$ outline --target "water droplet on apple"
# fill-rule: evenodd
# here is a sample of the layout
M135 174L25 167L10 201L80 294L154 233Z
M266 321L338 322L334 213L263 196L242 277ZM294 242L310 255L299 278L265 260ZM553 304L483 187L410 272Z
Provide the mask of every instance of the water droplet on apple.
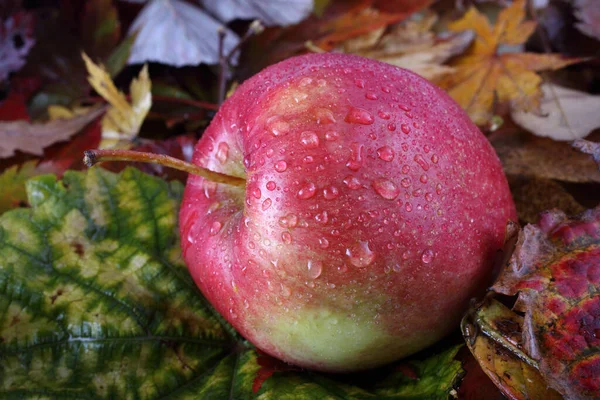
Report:
M269 198L268 198L264 200L261 207L263 211L265 211L270 208L272 204L272 200Z
M401 131L406 134L409 134L410 132L410 128L409 126L405 124L401 124Z
M392 200L397 197L400 192L400 190L394 183L386 179L382 178L376 180L372 182L372 186L376 193L385 199Z
M344 120L349 123L355 124L370 125L374 123L374 118L372 114L368 111L364 109L355 107L351 107L348 112Z
M438 195L441 194L442 190L442 188L441 184L438 183L436 186L436 192Z
M396 124L391 122L387 124L387 129L392 132L396 130Z
M222 223L218 221L214 221L211 226L210 230L209 231L210 235L215 235L219 232L222 227Z
M316 191L316 186L311 182L307 182L298 190L297 195L298 198L304 200L312 198L315 195Z
M335 131L327 131L325 135L325 139L328 141L334 141L338 139L339 138L339 134Z
M406 202L405 206L405 210L408 212L411 212L413 208L411 203L407 202Z
M410 111L411 110L408 106L400 104L397 106L402 110L406 112Z
M326 200L332 200L338 197L339 195L339 191L335 186L331 185L323 189L323 195Z
M315 115L317 122L317 124L324 125L335 123L336 121L335 117L332 111L326 108L319 108L315 110Z
M362 155L364 146L361 144L356 142L352 142L350 146L351 153L350 158L346 165L350 170L356 171L361 168L363 160L363 156Z
M389 120L391 116L388 112L381 110L378 111L378 116L383 119L385 120Z
M354 84L355 82L356 87L360 88L364 88L365 86L365 81L362 79L355 79Z
M401 270L402 269L400 264L395 264L393 267L393 271L396 272L400 272Z
M439 157L435 154L434 153L431 157L431 159L432 163L437 164L439 160Z
M288 232L283 232L281 235L281 237L282 241L286 244L290 244L292 241L292 235Z
M267 190L272 191L276 189L276 183L273 181L268 181L266 185Z
M286 286L282 284L281 285L281 292L282 296L287 298L288 297L291 295L291 290Z
M426 264L428 264L433 260L434 256L434 254L432 250L431 249L427 249L422 253L421 258L422 262Z
M367 267L369 265L374 261L376 256L374 252L370 249L368 241L359 241L356 245L351 248L346 248L346 255L349 257L350 263L356 267L361 268Z
M329 247L329 241L325 238L320 238L319 240L319 244L321 248L325 249Z
M377 154L379 158L385 161L390 162L394 159L395 155L394 151L391 147L387 146L383 146L377 150Z
M313 279L317 279L322 273L323 267L322 263L319 261L313 260L309 260L307 264L308 274L309 278Z
M328 222L328 215L327 211L323 211L323 212L318 214L314 217L317 222L322 223L324 224Z
M378 98L377 94L376 94L372 92L369 92L365 94L365 97L369 100L377 100Z
M262 194L260 188L256 187L255 187L251 189L251 192L252 196L258 199L260 199L260 198Z
M420 165L422 169L426 171L429 169L429 165L423 157L419 154L418 154L414 156L414 160Z
M319 139L316 133L312 131L306 131L301 133L300 138L301 143L304 147L309 149L316 148L319 146Z
M284 217L281 217L278 222L279 222L280 226L284 227L285 228L293 228L297 226L298 224L298 217L294 214L291 213Z
M285 121L282 117L278 116L273 116L266 119L266 124L267 130L275 136L283 136L290 132L290 127L289 123Z
M227 161L229 149L229 145L224 142L220 142L217 149L216 158L221 162L219 163L223 164Z
M304 157L302 161L304 165L305 164L310 164L314 162L314 158L312 156L308 155Z
M434 196L430 193L428 191L425 195L426 202L427 201L429 202L432 201L433 197Z
M426 175L421 175L420 180L420 182L425 183L427 183L428 179L428 176Z
M286 171L287 169L287 164L284 160L280 160L275 163L275 170L280 173Z
M356 190L360 188L361 188L361 184L359 180L355 177L350 175L345 178L344 177L343 183L346 184L349 189Z
M407 177L401 180L401 186L405 188L409 187L411 184L411 179Z

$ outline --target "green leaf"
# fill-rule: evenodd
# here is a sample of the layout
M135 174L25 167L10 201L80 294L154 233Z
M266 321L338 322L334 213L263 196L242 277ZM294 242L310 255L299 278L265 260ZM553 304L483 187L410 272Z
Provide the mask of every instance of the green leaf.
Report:
M446 399L461 371L460 362L453 360L458 348L454 347L433 356L408 361L415 376L408 377L393 365L370 373L368 379L326 375L307 371L276 371L255 394L252 387L260 367L257 353L231 329L203 298L189 275L181 257L177 225L177 214L183 187L179 182L168 183L130 168L117 175L95 167L85 173L68 171L61 182L51 175L38 176L26 183L30 207L11 210L0 216L0 399L355 399Z
M25 188L25 182L30 178L38 174L36 167L38 160L33 160L24 163L20 166L16 165L6 169L0 174L0 192L2 195L0 198L0 214L10 209L17 207L21 202L25 202L27 198Z

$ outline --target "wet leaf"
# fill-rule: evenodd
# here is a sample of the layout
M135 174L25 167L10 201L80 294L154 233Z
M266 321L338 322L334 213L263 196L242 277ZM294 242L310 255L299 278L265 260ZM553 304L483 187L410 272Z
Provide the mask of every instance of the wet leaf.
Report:
M541 84L543 96L541 101L539 114L523 111L513 110L511 116L516 123L538 136L549 137L555 140L569 141L587 136L590 132L600 126L600 114L596 111L600 109L600 96L596 96L583 92L574 90L551 84Z
M549 385L569 399L596 399L600 397L600 323L600 207L587 211L576 218L569 218L561 211L551 211L544 213L538 225L527 225L521 231L513 254L508 264L492 288L496 292L507 295L519 295L514 309L524 313L522 341L524 350L539 366L539 371Z
M426 78L431 80L439 78L447 74L454 72L454 68L443 64L450 58L463 52L470 44L473 39L473 33L469 31L464 31L444 37L439 37L431 30L437 19L436 14L431 13L421 18L407 21L394 27L388 32L381 28L356 38L351 39L343 43L342 48L346 51L411 70Z
M441 79L438 84L448 92L467 112L475 123L482 125L489 121L493 113L493 106L495 99L499 102L509 102L515 110L538 111L541 94L539 88L542 78L535 72L546 70L555 70L579 61L578 59L568 59L555 54L517 53L504 51L501 46L513 46L523 44L534 30L537 23L525 20L525 0L517 0L500 12L495 25L491 26L487 18L474 8L470 8L463 18L450 24L449 28L454 31L473 30L476 35L475 42L465 54L457 58L451 65L456 68L456 72Z
M124 94L117 89L106 70L92 62L84 53L83 56L89 74L88 81L95 90L111 105L102 121L102 136L103 140L100 145L101 148L109 148L117 146L122 142L130 141L136 137L143 122L152 104L151 83L146 65L142 68L137 79L134 78L130 85L131 104L127 99Z
M104 111L104 107L99 107L86 114L69 119L60 119L44 123L31 123L24 121L6 122L0 123L0 158L6 158L14 155L17 150L27 153L38 155L42 155L43 149L54 143L66 140L81 130L89 123L101 115Z
M32 207L12 210L0 215L0 398L35 398L41 393L47 398L242 399L439 399L446 399L461 372L460 362L455 360L458 346L407 361L415 376L409 376L392 365L377 371L362 381L356 376L335 376L306 371L274 371L254 394L252 390L260 366L257 353L231 329L204 299L189 275L181 256L176 217L183 187L179 182L168 183L130 168L117 175L96 167L84 173L68 171L61 182L48 174L27 182L28 201Z
M0 20L0 83L8 78L9 74L20 70L25 64L27 55L35 43L33 36L33 20L32 15L24 12L19 12L4 21Z
M258 19L266 26L281 25L291 25L299 22L309 15L313 8L313 0L222 0L218 1L210 0L198 0L211 14L216 16L221 21L226 23L236 19L245 19L249 20Z
M539 137L521 132L514 133L503 133L492 136L490 140L501 160L506 174L512 175L552 179L568 182L600 182L600 172L594 161L590 157L575 150L567 143Z
M463 322L462 327L469 348L482 369L507 398L517 400L559 400L563 397L555 391L549 388L537 369L537 364L525 354L522 348L522 330L523 318L495 300L489 298L471 315L467 316Z
M199 7L181 0L150 0L136 18L129 31L130 35L137 31L137 36L133 44L128 63L133 64L151 62L158 62L178 67L189 65L197 65L202 63L213 64L218 63L218 29L222 26L221 22L210 16ZM230 50L238 43L239 38L233 31L226 29L227 33L224 44L225 53Z

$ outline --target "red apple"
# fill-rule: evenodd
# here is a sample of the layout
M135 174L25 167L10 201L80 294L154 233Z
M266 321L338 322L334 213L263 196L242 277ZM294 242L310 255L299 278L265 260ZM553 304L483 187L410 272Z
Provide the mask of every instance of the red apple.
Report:
M493 255L501 247L506 221L517 216L500 162L491 146L465 113L447 94L414 73L369 59L339 54L313 54L289 59L266 69L241 85L223 105L195 148L193 163L212 170L246 179L246 188L212 183L198 176L189 176L180 213L180 226L184 258L197 285L217 310L245 337L262 350L285 361L316 370L339 372L370 368L406 356L435 342L455 328L470 299L489 284Z

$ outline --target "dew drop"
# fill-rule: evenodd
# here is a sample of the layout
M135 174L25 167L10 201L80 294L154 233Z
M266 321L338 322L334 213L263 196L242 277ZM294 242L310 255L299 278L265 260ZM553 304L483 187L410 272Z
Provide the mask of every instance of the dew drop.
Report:
M385 199L392 200L397 197L400 192L400 190L394 183L386 179L382 178L373 181L372 186L376 192L378 194Z
M436 186L436 192L438 195L441 194L442 190L442 188L441 184L438 183Z
M432 250L431 249L427 249L422 253L421 258L421 259L424 264L428 264L433 260L434 254Z
M279 225L285 228L293 228L297 226L298 224L298 218L295 214L291 214L291 213L286 216L279 219Z
M429 169L429 165L423 157L419 154L418 154L414 156L414 160L420 165L422 169L426 171Z
M433 200L433 195L431 193L427 192L425 195L425 200L429 202Z
M314 157L309 155L308 155L304 157L302 161L304 165L305 164L310 164L314 162Z
M317 124L323 125L335 123L336 121L335 117L332 111L326 108L319 108L315 110L315 115L317 122Z
M401 180L401 186L405 188L409 187L411 184L411 179L407 177Z
M356 267L361 268L367 267L369 265L374 261L376 256L374 252L370 249L368 241L359 241L356 245L351 248L346 248L346 255L349 257L350 263Z
M385 161L389 162L393 161L395 155L394 151L391 147L387 146L383 146L377 150L377 154L379 158Z
M218 146L216 156L216 157L222 165L223 164L227 161L229 150L229 145L224 142L220 142Z
M349 123L365 125L370 125L374 123L374 118L372 114L368 111L364 109L355 107L351 107L348 112L344 120Z
M281 237L282 241L286 244L290 244L292 241L292 235L288 232L283 232L281 235Z
M402 168L402 172L403 174L407 174L409 172L410 168L408 165L403 165Z
M348 269L347 265L343 264L337 267L337 268L340 273L344 273L348 271Z
M383 119L385 120L389 120L391 116L390 113L386 112L382 110L379 110L378 112L378 116Z
M268 181L266 185L267 190L272 191L276 189L276 183L273 181Z
M428 176L426 175L421 175L420 180L420 182L425 183L427 183L428 179Z
M287 170L287 164L284 160L280 160L275 163L275 167L274 167L276 171L281 173Z
M434 153L431 157L431 159L432 163L437 164L439 160L438 156L435 154Z
M323 195L326 200L332 200L338 197L339 195L339 191L335 186L331 185L323 189Z
M282 284L281 287L281 293L283 297L289 297L291 294L291 290L286 286Z
M300 138L301 144L306 148L310 149L317 148L319 145L319 139L316 133L312 131L306 131L301 133Z
M408 212L411 212L413 208L411 203L407 202L406 202L405 206L405 210Z
M309 182L307 182L298 190L297 195L298 198L304 200L312 198L315 195L316 191L316 187L313 183Z
M410 128L409 126L405 124L401 124L401 131L406 134L409 134L410 132Z
M356 87L360 88L364 88L365 86L365 81L362 79L355 79L354 84L355 82Z
M260 188L256 187L254 187L251 191L252 196L258 199L260 199L260 198L262 194Z
M326 223L327 223L329 219L327 211L323 211L323 212L318 214L314 217L317 222L325 224Z
M339 134L335 131L327 131L325 135L325 139L328 141L334 141L338 139L339 138Z
M350 159L345 166L352 170L356 171L361 168L363 159L363 154L362 156L364 146L356 142L352 142L350 146L351 152Z
M362 186L361 185L360 181L355 177L350 175L345 178L344 177L343 183L346 184L349 189L356 190L360 188Z
M319 261L313 260L309 260L307 264L308 274L309 278L312 279L316 279L322 274L323 266L321 262Z
M378 98L378 97L375 93L371 92L369 92L365 94L365 97L369 100L377 100Z
M391 122L387 124L387 129L390 131L395 131L396 129L396 124Z
M217 221L214 221L211 226L209 233L214 236L215 235L221 230L222 226L221 222Z
M329 247L329 241L325 238L320 238L319 241L319 246L323 249L325 249Z
M266 120L266 124L267 130L275 136L283 136L290 132L290 127L289 123L285 121L282 117L278 116L271 116Z
M268 198L264 200L261 207L263 211L264 211L270 208L272 204L272 200L269 198Z
M408 106L400 104L397 106L402 110L406 112L410 111L411 110Z

